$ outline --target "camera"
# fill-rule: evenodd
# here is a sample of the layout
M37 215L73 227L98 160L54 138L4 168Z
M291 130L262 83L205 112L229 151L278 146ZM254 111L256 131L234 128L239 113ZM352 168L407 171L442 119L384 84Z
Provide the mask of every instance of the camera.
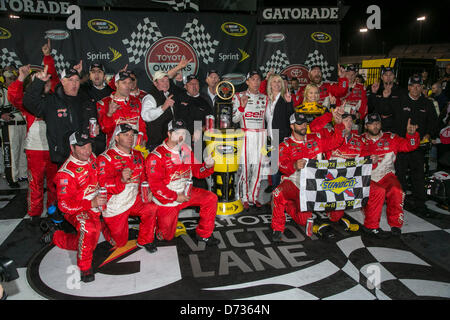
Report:
M9 282L18 279L19 277L14 261L8 258L0 256L0 282Z

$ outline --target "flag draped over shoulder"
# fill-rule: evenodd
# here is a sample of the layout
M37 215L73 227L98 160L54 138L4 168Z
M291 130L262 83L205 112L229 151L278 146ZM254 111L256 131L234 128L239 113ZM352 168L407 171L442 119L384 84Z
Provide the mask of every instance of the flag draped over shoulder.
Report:
M322 160L308 160L305 168L301 170L300 181L300 211L325 211L355 209L365 206L369 198L372 163L370 157L360 157L352 159Z

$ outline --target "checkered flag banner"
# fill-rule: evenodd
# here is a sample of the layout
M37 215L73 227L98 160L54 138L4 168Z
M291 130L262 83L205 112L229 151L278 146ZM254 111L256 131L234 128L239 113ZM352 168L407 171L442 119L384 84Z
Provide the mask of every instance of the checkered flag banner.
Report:
M135 31L130 35L130 39L123 39L122 41L127 51L129 58L129 63L139 64L141 62L141 58L145 55L148 49L152 44L158 40L163 37L160 31L158 25L152 21L151 22L147 16L143 21L144 22L138 24Z
M309 54L307 59L304 64L309 68L312 66L317 65L321 67L323 80L326 80L331 77L331 73L335 68L334 66L330 66L322 54L320 54L318 50L315 50L315 51Z
M219 43L219 41L212 39L209 33L205 32L205 27L199 23L198 19L194 19L192 22L188 22L185 27L181 36L181 38L191 44L194 48L199 56L203 59L203 63L208 64L214 62L214 55L217 47Z
M188 9L192 9L196 11L199 11L199 0L170 0L166 1L160 0L151 0L154 2L166 4L176 11L182 11Z
M275 73L279 73L285 68L290 65L290 64L289 60L286 54L281 52L280 50L277 50L270 58L266 63L265 65L260 67L261 72L262 71L264 77L272 68Z
M7 48L2 48L1 52L0 61L0 66L3 68L13 65L17 67L23 66L22 65L22 64L15 52L10 51L9 52Z
M61 74L63 70L64 70L70 67L70 63L65 61L65 59L63 55L58 53L56 49L52 49L51 53L54 59L55 63L55 68L58 74Z
M360 208L366 205L369 196L372 165L370 157L359 157L352 159L322 160L308 160L305 168L301 170L300 181L300 211L325 211L342 210Z

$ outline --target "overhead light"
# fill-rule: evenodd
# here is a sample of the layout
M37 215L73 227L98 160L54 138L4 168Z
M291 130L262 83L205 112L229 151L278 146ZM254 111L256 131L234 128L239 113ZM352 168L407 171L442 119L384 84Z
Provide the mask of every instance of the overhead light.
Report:
M10 13L9 18L14 19L20 19L20 16L15 15L11 14Z
M426 20L426 17L424 16L420 16L422 17L418 17L417 20L418 21L422 21Z
M358 31L364 33L369 31L368 30L367 28L363 28Z

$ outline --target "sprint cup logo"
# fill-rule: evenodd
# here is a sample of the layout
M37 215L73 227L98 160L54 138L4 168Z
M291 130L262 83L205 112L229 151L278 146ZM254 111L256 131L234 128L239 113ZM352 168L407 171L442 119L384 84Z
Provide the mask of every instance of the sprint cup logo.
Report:
M296 78L298 79L300 84L308 84L309 82L308 74L308 70L304 65L298 64L292 64L287 67L280 72L285 75L289 78Z
M328 34L324 32L315 32L311 34L311 38L315 41L321 43L326 43L331 41L332 39L332 37Z
M7 39L11 37L11 35L10 31L2 27L0 27L0 39Z
M192 59L192 61L188 64L184 70L185 75L197 74L198 68L198 59L197 54L190 44L180 38L174 37L165 37L155 42L149 49L146 55L146 61L145 66L147 74L151 80L155 72L160 71L167 72L178 64L181 60L185 59L187 60Z
M88 22L88 27L92 30L98 33L108 35L116 33L118 30L118 28L116 24L108 20L102 19L93 19Z

